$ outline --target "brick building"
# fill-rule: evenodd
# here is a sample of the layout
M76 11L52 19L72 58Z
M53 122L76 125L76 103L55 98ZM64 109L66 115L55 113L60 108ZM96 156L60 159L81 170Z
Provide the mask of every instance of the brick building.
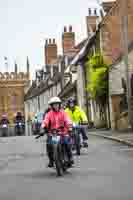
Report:
M126 70L123 58L124 53L123 34L124 30L123 21L123 17L125 14L125 7L123 7L123 1L119 0L114 1L111 5L111 6L106 15L103 19L100 25L101 41L102 41L101 46L102 51L107 62L113 66L114 66L110 71L109 76L110 80L109 81L109 85L110 89L109 94L110 98L109 99L110 103L111 123L111 127L114 129L121 129L128 128L128 125L127 110L123 110L123 108L121 108L121 104L123 100L123 98L126 98L126 94L124 94L124 91L122 86L122 82L124 81L126 86L126 73L125 75ZM129 77L131 77L133 72L133 61L131 58L132 56L131 49L133 38L133 1L131 0L127 0L126 3L127 3L128 23L128 37L129 51L130 49L129 56L129 64L130 68L129 73ZM109 5L109 3L107 3L106 4L107 7L107 4Z
M14 116L14 115L17 111L21 111L24 115L24 96L29 86L30 80L29 63L27 59L27 71L26 73L22 72L17 72L17 66L15 63L15 71L10 73L9 72L1 73L0 71L0 119L2 115L2 114L6 113L8 116L10 122L13 122Z
M122 4L123 1L119 0L114 1L114 2L110 1L103 4L105 11L108 11L106 15L100 24L101 40L102 41L101 46L103 53L108 63L112 64L120 55L123 51L123 34L122 36L123 30L123 23L122 16L123 16L125 11L124 10ZM131 0L127 0L128 8L128 36L129 44L133 39L133 30L132 26L133 20L133 1Z
M122 85L122 79L126 84L125 70L125 66L123 60L123 22L122 17L125 12L122 5L122 1L118 0L116 1L108 1L103 3L103 7L106 14L102 18L102 19L98 25L98 18L96 10L89 9L89 14L86 18L88 35L89 39L95 32L97 40L93 40L93 42L88 50L87 47L84 55L82 49L80 55L79 53L79 58L78 62L73 62L71 63L77 66L77 70L76 74L78 74L79 68L83 70L84 69L85 55L89 55L95 54L97 48L102 51L105 60L109 65L113 65L115 67L110 69L109 76L110 78L109 85L110 89L109 100L110 104L111 124L112 129L128 127L127 112L120 108L123 100L125 96ZM133 12L133 1L129 0L127 1L128 7L128 41L131 46L133 39ZM129 74L132 78L133 68L132 70L133 60L131 59L132 55L130 51L129 58L129 63L130 67ZM99 119L98 112L97 113L98 108L95 109L94 103L93 105L94 115L95 120L97 115ZM86 75L85 69L84 71L84 77L82 77L83 81L82 82L86 85L87 84L86 79ZM84 90L84 94L80 96L83 102L82 106L84 106L85 101L83 101L86 95ZM80 79L81 82L81 78L77 77L77 83ZM108 108L106 113L109 113ZM120 125L123 121L123 126ZM82 62L80 61L82 56ZM84 48L86 45L84 43ZM86 87L84 86L82 90ZM110 122L110 119L107 120ZM81 92L81 87L80 90ZM126 117L125 114L126 113Z

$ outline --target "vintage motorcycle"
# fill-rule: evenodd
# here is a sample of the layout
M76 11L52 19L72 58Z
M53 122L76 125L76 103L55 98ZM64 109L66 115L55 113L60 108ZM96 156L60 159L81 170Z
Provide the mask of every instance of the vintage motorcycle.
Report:
M15 135L20 136L24 135L24 123L20 121L17 121L15 124Z
M33 123L32 126L32 131L33 135L38 135L40 132L41 127L41 123Z
M1 130L2 134L1 133L2 137L7 137L8 135L8 124L7 123L3 123L1 126Z
M70 162L66 149L66 145L70 144L71 139L69 135L62 136L57 129L53 129L52 131L51 129L51 134L49 136L50 140L49 138L49 144L52 145L53 149L53 153L54 165L56 170L57 176L63 176L64 172L69 168L71 167ZM40 134L42 135L36 136L36 140L37 139L43 135L44 134Z
M80 155L81 153L81 149L83 141L82 135L81 132L81 128L87 128L88 126L88 124L84 123L82 124L73 124L72 139L72 149L75 150L76 150L76 155Z

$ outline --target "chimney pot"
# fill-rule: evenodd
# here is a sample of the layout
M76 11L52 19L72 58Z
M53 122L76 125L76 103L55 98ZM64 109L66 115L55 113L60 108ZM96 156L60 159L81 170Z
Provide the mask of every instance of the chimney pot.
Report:
M64 32L67 32L67 27L65 25L64 30Z
M49 39L49 44L51 44L51 39Z
M72 26L70 24L69 28L69 32L72 32Z
M97 16L97 9L95 7L94 11L94 15Z
M88 11L89 12L89 16L91 16L91 8L89 8Z
M45 43L46 46L48 44L48 40L46 38Z

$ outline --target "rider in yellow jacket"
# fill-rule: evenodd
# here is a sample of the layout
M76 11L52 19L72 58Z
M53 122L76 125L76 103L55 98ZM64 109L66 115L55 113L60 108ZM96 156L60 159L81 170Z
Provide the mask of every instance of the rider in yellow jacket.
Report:
M85 113L80 107L76 105L76 100L73 98L71 98L68 100L67 107L65 110L65 111L68 115L73 123L76 124L84 123L88 123L88 121L87 117ZM86 132L84 128L81 128L81 132L82 134L84 147L88 147L88 146L87 142L88 138L86 134Z

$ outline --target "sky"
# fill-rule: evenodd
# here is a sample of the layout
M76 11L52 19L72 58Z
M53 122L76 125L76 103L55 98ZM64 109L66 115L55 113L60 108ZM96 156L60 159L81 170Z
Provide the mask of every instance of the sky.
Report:
M5 71L4 57L6 56L8 59L8 70L10 71L14 70L14 62L16 61L18 65L20 71L26 71L26 57L28 56L29 58L32 75L34 70L39 68L40 66L44 65L44 49L45 39L50 38L56 38L59 48L59 53L61 53L61 37L63 30L64 25L72 25L74 30L76 34L76 41L77 43L86 37L86 28L85 17L88 13L88 7L96 7L96 0L0 0L0 67L1 65L0 71Z

